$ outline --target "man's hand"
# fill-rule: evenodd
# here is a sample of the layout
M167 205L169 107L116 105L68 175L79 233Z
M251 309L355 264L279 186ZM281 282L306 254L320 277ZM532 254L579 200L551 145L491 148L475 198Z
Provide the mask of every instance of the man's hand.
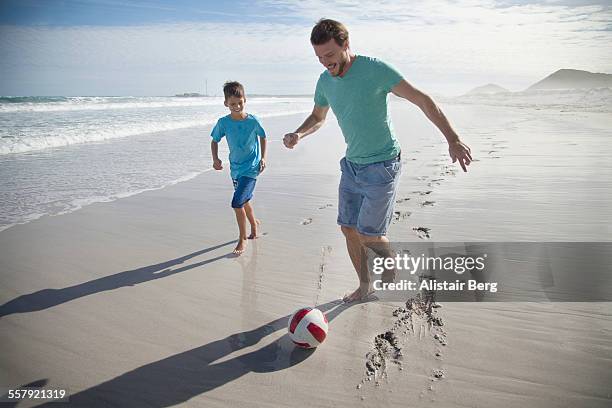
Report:
M216 170L221 170L223 169L222 162L220 159L216 158L217 159L213 159L213 168Z
M263 157L260 161L259 171L260 173L264 171L266 167L266 159L264 158Z
M469 147L461 142L460 140L458 140L449 143L449 154L451 158L453 163L459 161L459 163L464 172L467 172L467 167L473 160L471 156L471 152Z
M295 146L299 141L299 135L296 133L289 133L284 136L283 141L284 145L289 149L293 149Z

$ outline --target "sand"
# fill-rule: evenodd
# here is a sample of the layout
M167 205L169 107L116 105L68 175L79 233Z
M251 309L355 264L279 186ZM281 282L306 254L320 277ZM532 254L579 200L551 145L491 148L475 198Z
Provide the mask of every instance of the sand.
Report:
M68 388L72 406L203 406L210 407L361 406L510 407L609 406L612 401L612 306L608 303L445 303L434 309L380 301L344 304L338 300L357 284L336 220L339 164L344 145L334 119L292 151L281 148L280 137L301 123L302 115L269 119L265 125L270 136L268 168L258 181L254 203L262 234L240 258L228 256L235 245L236 227L229 204L232 189L228 172L208 171L190 181L111 202L90 205L73 213L41 219L0 232L2 284L0 291L0 384L12 389L36 382L50 388ZM610 121L599 114L546 112L454 105L444 107L478 160L467 175L447 160L443 139L414 107L393 104L395 124L403 149L404 171L390 237L395 240L514 240L607 241L610 236L610 165L603 163L612 149L600 139L609 134ZM311 351L296 349L285 334L288 316L297 308L315 304L328 314L331 330L323 346ZM580 152L572 145L575 131L580 131ZM379 361L373 373L366 362ZM34 406L33 401L23 401L18 406ZM545 136L534 139L531 131Z

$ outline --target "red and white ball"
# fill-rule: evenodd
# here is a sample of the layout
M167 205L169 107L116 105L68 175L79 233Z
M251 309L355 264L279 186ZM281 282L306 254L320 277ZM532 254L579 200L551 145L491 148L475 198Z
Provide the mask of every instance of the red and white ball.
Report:
M289 335L291 339L298 347L307 348L314 348L321 344L326 338L328 330L328 321L326 316L319 309L307 307L298 310L289 318L288 329Z

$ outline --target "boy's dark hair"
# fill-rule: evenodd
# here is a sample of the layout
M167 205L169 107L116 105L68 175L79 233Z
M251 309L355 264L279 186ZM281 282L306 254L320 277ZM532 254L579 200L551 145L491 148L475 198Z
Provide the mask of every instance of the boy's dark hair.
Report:
M310 40L312 45L318 45L325 44L333 38L338 46L343 46L348 39L349 35L347 28L340 22L330 19L320 19L312 30Z
M223 87L223 91L226 101L230 97L235 97L239 98L241 97L245 98L245 93L243 85L236 81L226 81Z

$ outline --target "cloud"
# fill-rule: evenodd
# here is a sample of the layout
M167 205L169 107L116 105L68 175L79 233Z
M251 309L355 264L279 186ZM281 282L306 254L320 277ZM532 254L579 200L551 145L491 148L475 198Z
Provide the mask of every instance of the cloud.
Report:
M346 23L351 33L351 46L358 53L380 57L399 67L416 84L434 92L454 93L488 82L497 82L506 87L524 87L560 68L573 68L604 72L612 70L612 7L604 5L584 5L580 2L520 2L431 0L413 2L381 0L374 2L361 2L333 0L263 0L253 5L253 13L269 9L270 22L218 22L155 24L125 27L83 26L64 27L24 26L0 26L0 73L0 94L169 94L202 89L203 81L208 78L210 88L214 89L229 78L245 81L251 92L310 93L320 69L308 41L311 26L322 16L335 18Z
M567 67L598 71L610 71L612 67L612 33L610 27L612 8L604 4L569 6L567 1L549 3L525 2L506 2L502 8L498 1L458 1L436 0L410 2L382 0L371 2L308 0L297 2L282 0L265 0L266 4L284 8L287 13L294 13L314 21L323 16L340 20L350 28L352 47L359 52L375 55L392 61L409 72L415 72L417 77L425 78L442 75L448 78L454 75L465 77L514 77L525 86L531 81L546 75L557 69Z
M5 56L0 63L0 70L6 75L12 75L23 82L32 81L43 77L48 80L49 75L58 75L58 83L66 81L73 87L77 81L90 82L89 87L99 93L99 86L91 82L92 77L106 88L114 81L124 84L110 94L126 92L127 77L136 82L128 87L130 93L145 94L165 94L193 90L197 83L199 90L207 77L212 88L227 79L260 76L256 88L257 93L267 91L258 84L287 81L286 75L293 72L303 78L309 70L313 77L317 71L317 64L307 40L307 33L285 25L197 23L128 27L1 27L0 52ZM69 71L71 80L65 77ZM78 89L88 89L82 85Z

